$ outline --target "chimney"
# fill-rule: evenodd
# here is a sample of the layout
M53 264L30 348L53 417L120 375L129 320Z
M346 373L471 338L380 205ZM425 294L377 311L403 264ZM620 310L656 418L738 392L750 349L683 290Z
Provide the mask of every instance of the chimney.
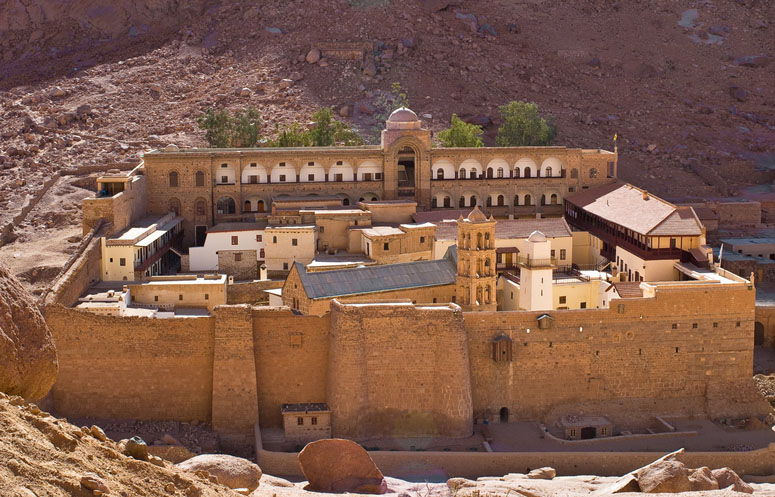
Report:
M643 199L644 201L648 201L649 200L649 196L648 192L644 190L643 193Z

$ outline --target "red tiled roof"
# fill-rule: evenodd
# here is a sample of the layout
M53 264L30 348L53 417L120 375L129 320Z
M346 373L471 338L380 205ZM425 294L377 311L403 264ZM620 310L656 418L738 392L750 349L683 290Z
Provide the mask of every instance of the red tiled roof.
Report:
M640 282L617 282L612 284L621 298L641 298L643 295L642 289L640 287Z

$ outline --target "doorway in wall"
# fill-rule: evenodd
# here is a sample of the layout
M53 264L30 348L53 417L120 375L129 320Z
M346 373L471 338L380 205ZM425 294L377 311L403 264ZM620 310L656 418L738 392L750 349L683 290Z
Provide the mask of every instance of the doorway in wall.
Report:
M754 346L760 346L764 345L764 325L760 322L755 323Z
M413 149L409 147L405 147L398 151L397 161L398 191L398 197L409 197L414 198L415 194L415 181L416 159L416 155Z
M195 246L203 246L205 242L206 234L207 230L207 226L203 225L196 225L195 228Z
M594 427L583 427L580 434L582 440L587 439L592 439L596 438L596 428Z
M509 417L509 412L508 408L504 407L503 406L500 410L500 422L503 423L508 423Z

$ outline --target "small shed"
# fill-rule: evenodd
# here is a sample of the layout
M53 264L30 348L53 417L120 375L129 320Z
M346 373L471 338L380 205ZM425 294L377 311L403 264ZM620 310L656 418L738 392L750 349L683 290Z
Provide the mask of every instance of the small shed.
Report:
M561 418L560 423L565 435L565 438L569 440L580 440L607 437L611 436L613 432L613 424L606 416L573 416L569 415Z
M292 404L282 404L281 409L283 420L284 435L287 442L306 443L322 439L331 438L331 415L329 407L324 403L296 403Z

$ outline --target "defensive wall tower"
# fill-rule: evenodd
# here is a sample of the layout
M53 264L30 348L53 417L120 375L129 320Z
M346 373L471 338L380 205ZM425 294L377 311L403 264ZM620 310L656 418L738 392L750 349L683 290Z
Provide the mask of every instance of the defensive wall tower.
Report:
M328 366L327 399L332 415L332 436L359 440L382 437L397 438L429 436L464 437L471 435L473 427L473 415L468 348L462 313L456 304L420 306L404 303L343 304L335 300L332 304Z

